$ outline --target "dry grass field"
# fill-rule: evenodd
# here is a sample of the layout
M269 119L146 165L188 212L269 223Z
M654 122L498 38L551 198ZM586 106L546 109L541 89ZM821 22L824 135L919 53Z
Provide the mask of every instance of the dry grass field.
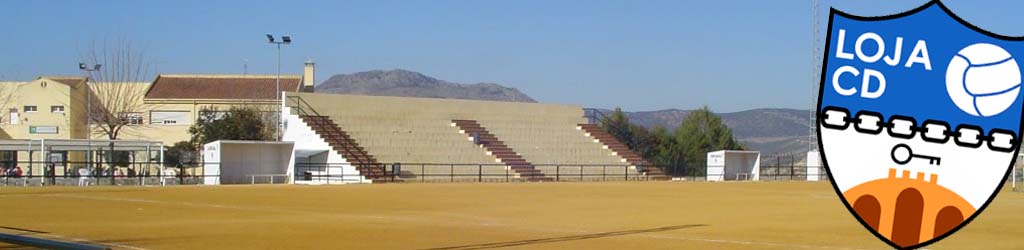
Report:
M118 249L548 249L884 249L888 247L874 238L847 213L827 182L751 182L723 183L649 182L587 182L579 183L478 183L315 186L277 185L233 186L0 188L0 232L105 244ZM928 249L1024 249L1024 193L1003 192L984 214L960 232ZM16 248L0 244L0 249Z

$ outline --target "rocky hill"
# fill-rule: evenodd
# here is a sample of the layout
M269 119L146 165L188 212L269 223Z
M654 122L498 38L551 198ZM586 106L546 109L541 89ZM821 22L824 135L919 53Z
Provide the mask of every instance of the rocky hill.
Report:
M329 93L388 96L417 97L459 99L525 102L536 102L535 100L514 88L510 88L494 83L484 83L466 84L454 83L441 80L416 72L399 69L393 70L376 70L347 74L341 74L335 75L316 86L316 92Z

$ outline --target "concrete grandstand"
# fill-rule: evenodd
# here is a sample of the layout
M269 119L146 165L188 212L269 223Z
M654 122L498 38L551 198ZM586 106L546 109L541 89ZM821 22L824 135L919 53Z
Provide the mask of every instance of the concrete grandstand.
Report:
M626 179L649 178L664 178L664 174L599 128L586 122L582 107L569 105L421 98L344 95L292 92L285 92L283 98L282 120L284 127L283 140L295 142L295 161L289 172L297 183L319 184L324 183L378 182L413 178L421 180L440 179L511 179L525 181L544 181L571 176L580 180L614 177Z

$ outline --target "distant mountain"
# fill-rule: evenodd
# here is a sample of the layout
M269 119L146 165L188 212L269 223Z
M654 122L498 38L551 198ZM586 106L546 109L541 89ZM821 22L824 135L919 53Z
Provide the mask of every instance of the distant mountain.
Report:
M807 110L786 109L753 109L744 111L718 114L732 131L735 138L751 149L761 151L765 153L788 153L801 154L806 153L808 146L809 120L809 114ZM668 109L667 110L636 112L626 112L631 122L639 124L649 128L658 125L673 131L689 114L691 110ZM611 110L601 110L606 114L610 114Z
M330 93L387 96L418 97L481 100L523 102L536 102L535 100L516 89L507 87L494 83L484 83L466 84L454 83L441 80L416 72L399 69L393 70L375 70L350 74L338 74L315 86L317 92Z

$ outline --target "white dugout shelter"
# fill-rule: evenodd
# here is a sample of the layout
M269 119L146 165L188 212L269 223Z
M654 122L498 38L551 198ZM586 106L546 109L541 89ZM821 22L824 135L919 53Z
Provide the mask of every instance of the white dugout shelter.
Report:
M209 185L230 184L257 184L292 183L293 179L290 174L293 158L293 142L261 141L244 141L220 140L203 145L203 152L203 184Z
M722 150L707 153L707 167L706 180L711 181L744 180L759 180L760 164L760 151L746 151Z

